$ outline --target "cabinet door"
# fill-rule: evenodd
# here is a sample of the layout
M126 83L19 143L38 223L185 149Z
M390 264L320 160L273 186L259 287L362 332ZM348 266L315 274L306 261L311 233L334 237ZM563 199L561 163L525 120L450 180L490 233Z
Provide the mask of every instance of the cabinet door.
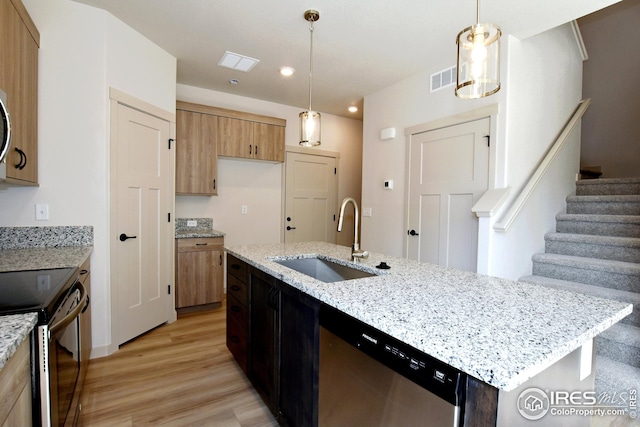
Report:
M181 308L218 302L222 301L221 282L222 267L221 263L222 255L221 251L213 250L206 251L178 252L178 285L176 288L176 308Z
M254 158L253 129L252 122L226 117L219 117L218 122L218 152L220 156L236 157L241 158Z
M255 159L282 162L284 161L284 127L269 124L253 122L254 148Z
M318 404L319 335L318 316L319 302L286 285L282 284L287 290L282 290L280 294L280 389L279 408L288 425L300 427L317 426L318 420Z
M275 279L260 272L252 269L250 275L250 291L251 295L250 312L250 333L248 375L252 383L270 409L274 412L277 405L277 388L278 346L277 340L279 292L275 285Z
M176 115L177 140L176 147L176 194L205 195L217 195L217 133L218 117L189 111L177 110Z
M12 132L11 146L7 156L7 181L25 185L37 185L38 181L37 120L38 70L38 50L39 36L23 5L19 2L14 2L20 7L20 11L16 10L12 2L8 0L2 0L0 7L0 25L2 29L0 45L0 54L3 59L0 71L0 87L7 93L7 107L11 116Z

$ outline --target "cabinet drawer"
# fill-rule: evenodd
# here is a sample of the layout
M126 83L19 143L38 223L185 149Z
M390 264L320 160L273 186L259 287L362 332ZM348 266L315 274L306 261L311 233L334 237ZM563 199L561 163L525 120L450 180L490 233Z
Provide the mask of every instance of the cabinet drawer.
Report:
M246 329L244 329L232 318L227 318L227 346L241 368L246 374L247 368L247 334Z
M243 282L246 282L247 278L247 265L246 263L231 255L227 255L227 261L228 267L227 269L228 273L234 276Z
M227 280L227 291L229 296L233 296L238 300L240 304L244 305L248 305L248 289L247 284L241 281L232 275L228 275Z
M248 311L247 306L241 303L238 299L231 295L227 296L227 317L237 322L239 326L243 328L246 331L248 328Z
M209 238L203 238L192 238L176 239L178 252L206 251L207 250L221 250L224 243L223 237Z

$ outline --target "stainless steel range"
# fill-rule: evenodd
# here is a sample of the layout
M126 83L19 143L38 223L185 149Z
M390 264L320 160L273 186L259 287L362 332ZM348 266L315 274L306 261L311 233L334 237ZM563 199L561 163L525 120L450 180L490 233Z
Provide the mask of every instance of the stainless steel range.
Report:
M76 395L76 386L81 369L80 314L89 306L89 300L82 282L83 274L78 268L51 269L8 272L0 273L0 315L30 312L38 312L37 326L31 338L31 358L33 410L34 426L56 427L70 425L75 416L70 409Z

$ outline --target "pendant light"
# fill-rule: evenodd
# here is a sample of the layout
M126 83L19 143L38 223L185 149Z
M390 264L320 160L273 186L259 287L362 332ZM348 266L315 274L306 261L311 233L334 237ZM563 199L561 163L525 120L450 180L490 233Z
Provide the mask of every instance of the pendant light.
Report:
M475 99L485 97L493 94L500 90L499 61L501 29L493 24L479 23L479 11L480 7L479 0L477 0L476 24L466 28L459 33L456 40L457 46L457 81L455 93L459 98L468 99Z
M300 140L299 144L303 146L317 146L321 144L320 133L320 113L312 110L312 84L313 62L313 24L319 20L319 12L315 10L307 10L304 15L305 20L310 23L309 29L310 31L310 60L309 83L309 109L300 113L299 115L300 121Z

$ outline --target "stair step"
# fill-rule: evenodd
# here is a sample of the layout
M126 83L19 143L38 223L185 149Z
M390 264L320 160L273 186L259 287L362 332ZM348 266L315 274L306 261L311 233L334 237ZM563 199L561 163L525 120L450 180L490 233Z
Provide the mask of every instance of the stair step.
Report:
M564 280L606 287L631 292L640 292L640 265L635 263L588 258L565 255L539 253L533 255L533 275L544 276Z
M581 293L596 297L610 299L631 304L634 306L631 314L624 318L621 322L640 327L640 294L632 292L624 291L581 283L568 281L541 276L532 275L519 278L521 282L531 283L547 287Z
M578 180L576 183L576 195L636 195L640 194L640 177L634 177L632 178L616 178L594 179Z
M640 215L606 215L584 214L558 214L556 217L556 231L564 233L586 234L599 235L640 238Z
M595 366L595 389L598 401L604 405L612 402L608 401L602 401L601 398L614 398L618 396L622 393L626 393L627 399L629 390L638 388L638 384L640 384L640 368L619 362L602 355L597 355Z
M617 323L605 331L596 338L597 344L597 353L616 361L640 368L640 329L636 326L621 323Z
M572 214L594 214L617 215L640 215L640 195L607 195L603 196L568 196L566 200L567 202L567 213Z
M568 255L636 263L640 263L640 238L620 237L605 236L565 233L549 233L545 235L545 252L548 253Z

